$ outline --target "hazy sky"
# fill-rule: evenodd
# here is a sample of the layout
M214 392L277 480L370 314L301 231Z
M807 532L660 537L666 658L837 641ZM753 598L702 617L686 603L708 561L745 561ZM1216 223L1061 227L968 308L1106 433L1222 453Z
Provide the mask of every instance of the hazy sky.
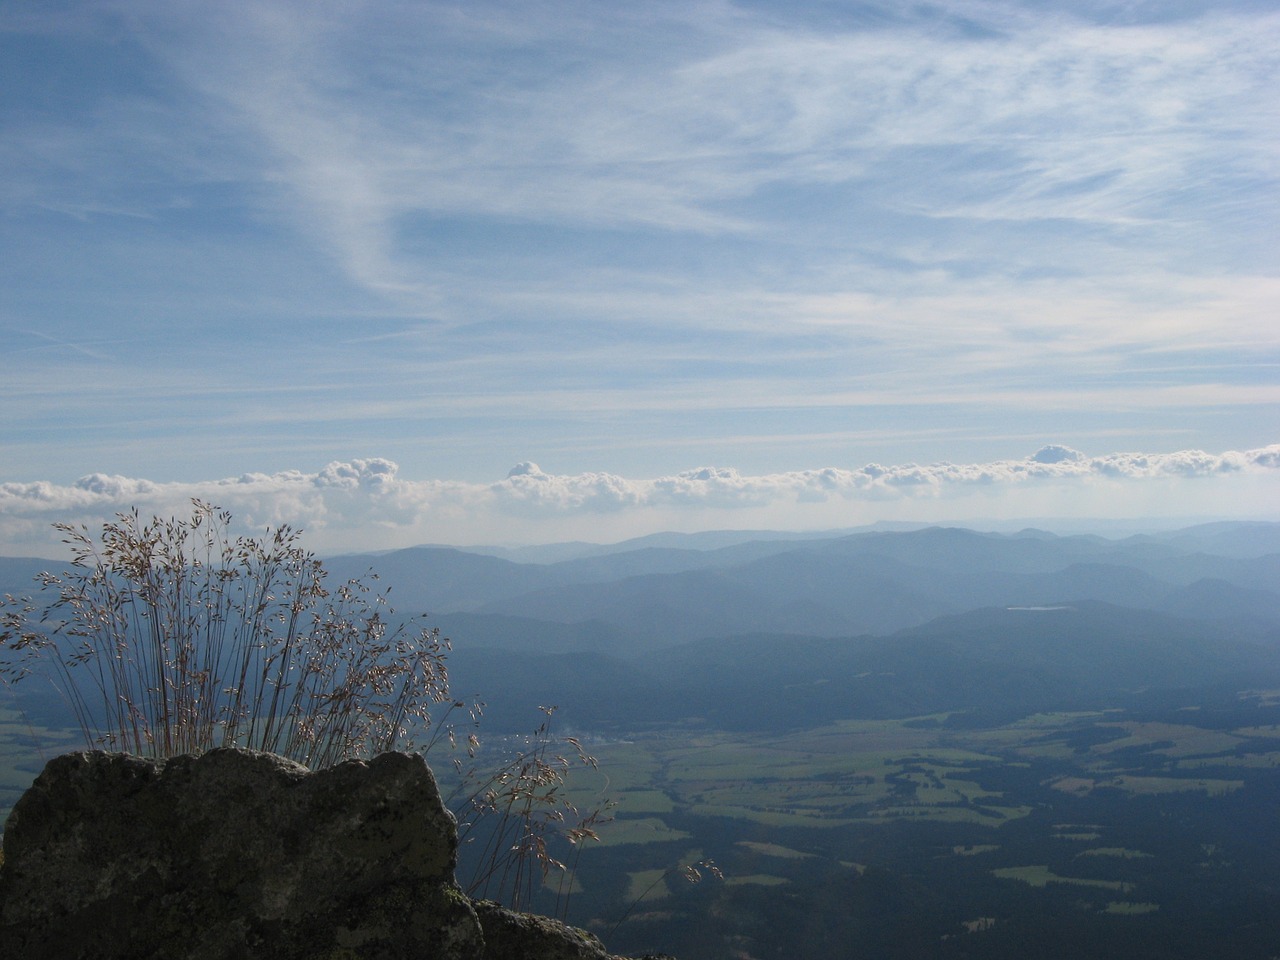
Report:
M192 495L213 498L253 524L296 520L325 548L580 538L608 540L663 527L845 526L882 518L1280 515L1280 13L1273 2L938 2L933 4L720 2L191 2L4 0L0 15L0 553L48 552L51 519L92 519L128 506L172 512Z

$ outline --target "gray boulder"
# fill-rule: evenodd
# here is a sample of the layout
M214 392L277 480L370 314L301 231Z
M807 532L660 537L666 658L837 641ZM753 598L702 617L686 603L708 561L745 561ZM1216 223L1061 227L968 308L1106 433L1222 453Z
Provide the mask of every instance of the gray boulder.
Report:
M219 749L201 756L154 760L100 752L71 754L52 760L12 811L4 833L4 862L0 874L0 956L40 960L226 960L261 957L294 960L607 960L609 955L596 938L560 924L484 904L473 905L454 881L457 847L455 824L422 757L392 753L315 772L272 754Z

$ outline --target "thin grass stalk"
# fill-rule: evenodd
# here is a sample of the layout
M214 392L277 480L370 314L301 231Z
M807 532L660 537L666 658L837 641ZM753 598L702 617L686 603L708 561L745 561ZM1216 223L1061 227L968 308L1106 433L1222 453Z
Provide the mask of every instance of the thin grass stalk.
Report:
M277 666L266 723L268 732L272 732L276 729L282 697L288 682L288 675L292 666L292 660L298 641L298 629L301 613L305 610L304 595L307 591L308 585L305 572L296 578L282 647L277 656Z
M22 662L8 675L19 676L40 665L62 691L88 742L156 754L204 750L219 744L284 749L315 765L412 741L414 725L431 726L431 705L448 699L444 666L406 655L383 615L384 596L355 581L329 599L319 562L296 546L297 532L285 525L259 540L227 536L230 515L195 500L191 519L143 522L136 511L116 516L96 542L83 527L58 526L72 552L73 568L65 580L49 577L42 586L57 591L42 618L53 630L27 623L6 600L3 643L21 642L12 649L0 649L0 660L16 655Z

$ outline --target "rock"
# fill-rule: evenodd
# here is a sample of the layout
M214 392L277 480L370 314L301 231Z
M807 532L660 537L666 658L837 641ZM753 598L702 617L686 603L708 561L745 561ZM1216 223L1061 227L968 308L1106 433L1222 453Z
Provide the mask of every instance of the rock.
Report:
M491 900L472 901L483 930L486 946L484 960L627 960L608 953L600 939L588 932L543 916L514 912ZM637 960L674 960L666 955L648 954Z
M486 947L485 960L612 960L599 939L590 933L542 916L514 912L493 901L481 900L473 903L482 926Z
M454 881L457 845L455 824L422 757L392 753L315 772L271 754L228 749L158 761L102 752L72 754L54 759L15 806L5 829L3 868L0 872L0 956L38 960L228 960L254 957L308 960L605 960L610 956L591 934L484 902L473 905Z

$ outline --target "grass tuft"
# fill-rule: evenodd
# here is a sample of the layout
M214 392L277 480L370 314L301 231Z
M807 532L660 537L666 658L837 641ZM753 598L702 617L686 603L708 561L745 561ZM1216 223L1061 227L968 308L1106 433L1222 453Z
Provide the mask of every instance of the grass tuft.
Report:
M315 768L388 750L429 747L441 731L432 729L432 709L452 710L445 659L450 643L435 629L419 628L413 619L394 626L386 597L360 578L330 586L321 562L298 545L300 532L285 524L257 538L230 535L231 514L196 499L189 519L142 520L136 510L119 514L94 537L82 526L55 524L72 553L72 567L60 574L42 573L36 598L5 596L0 603L0 679L14 683L34 674L49 678L63 696L88 746L162 758L229 745L275 752Z

